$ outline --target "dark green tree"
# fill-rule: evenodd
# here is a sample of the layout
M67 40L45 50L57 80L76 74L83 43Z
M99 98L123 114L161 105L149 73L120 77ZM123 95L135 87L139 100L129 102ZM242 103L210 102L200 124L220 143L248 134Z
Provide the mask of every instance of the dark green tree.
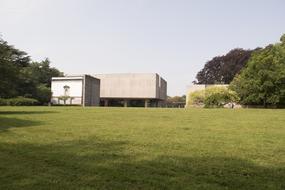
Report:
M28 55L24 52L14 48L13 46L7 44L7 42L1 39L0 40L0 97L5 98L14 97L18 95L18 89L20 80L21 81L19 76L20 74L20 70L25 67L29 66L30 59Z
M197 73L196 77L197 81L194 81L194 83L199 84L228 84L232 81L236 74L238 74L245 65L251 56L252 50L246 50L238 48L232 50L228 53L226 55L214 57L213 59L207 62L202 70Z
M51 78L53 77L64 76L61 72L55 68L50 67L50 60L46 59L40 62L31 62L30 57L24 52L17 49L10 45L4 40L0 39L0 98L11 98L15 97L20 96L37 99L42 104L46 103L50 100L51 92L50 93Z
M55 68L50 67L50 60L46 59L40 62L33 62L27 67L23 68L20 72L20 74L21 82L19 83L22 88L19 88L19 94L26 97L31 97L36 99L40 102L43 103L47 103L50 99L51 95L51 91L50 87L51 83L51 79L52 77L56 77L63 76L63 73L62 73Z
M46 59L40 62L32 62L29 67L29 69L32 74L32 78L37 81L41 84L44 84L48 87L50 87L51 83L51 78L54 77L63 76L63 73L58 70L58 69L51 67L50 66L50 62L48 58L46 58Z

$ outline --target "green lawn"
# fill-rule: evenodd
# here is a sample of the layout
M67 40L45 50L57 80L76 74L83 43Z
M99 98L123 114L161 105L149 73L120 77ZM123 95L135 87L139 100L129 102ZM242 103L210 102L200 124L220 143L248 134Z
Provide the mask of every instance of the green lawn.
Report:
M216 109L160 109L106 108L53 107L0 107L0 190L13 189L56 189L60 190L85 189L205 189L267 189L285 189L285 110L242 109L238 110Z

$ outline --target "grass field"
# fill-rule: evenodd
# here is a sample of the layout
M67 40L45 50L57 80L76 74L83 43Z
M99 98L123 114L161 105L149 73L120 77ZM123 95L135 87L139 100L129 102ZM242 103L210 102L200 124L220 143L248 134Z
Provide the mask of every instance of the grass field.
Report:
M216 109L161 109L105 108L55 107L0 107L0 190L13 189L56 189L60 190L67 189L189 189L285 189L285 110L242 109L238 110Z

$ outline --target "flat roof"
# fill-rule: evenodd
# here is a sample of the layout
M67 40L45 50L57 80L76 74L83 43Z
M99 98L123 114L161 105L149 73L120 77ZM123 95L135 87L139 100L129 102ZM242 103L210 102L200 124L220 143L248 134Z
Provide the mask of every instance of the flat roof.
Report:
M65 76L63 77L52 77L53 82L55 80L83 80L83 76Z
M96 74L92 74L92 76L98 77L102 76L100 77L105 76L105 77L110 76L116 76L121 77L135 75L139 75L137 76L142 75L152 75L157 76L163 80L166 81L162 76L157 73L98 73Z
M68 75L61 77L52 77L51 81L52 79L52 81L61 80L84 80L82 79L86 76L91 77L98 80L101 80L93 76L85 74L81 75Z

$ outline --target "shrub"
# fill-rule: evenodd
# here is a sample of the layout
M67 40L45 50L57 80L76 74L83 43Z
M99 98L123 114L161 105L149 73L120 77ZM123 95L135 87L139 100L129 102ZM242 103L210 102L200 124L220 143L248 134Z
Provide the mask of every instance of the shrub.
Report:
M237 94L233 91L225 87L210 87L203 90L195 91L189 94L188 96L187 107L192 106L203 106L207 108L220 107L224 107L226 104L231 103L235 103L239 101Z
M50 88L45 86L44 84L41 84L37 86L37 88L36 92L35 97L40 103L40 104L44 104L43 105L48 103L49 101L50 103L51 95L52 95L51 90Z
M39 103L36 99L21 97L16 97L18 98L13 98L5 100L8 102L8 105L15 106L28 106L37 105Z
M0 106L4 106L8 105L8 103L7 99L0 98Z
M234 91L227 89L229 88L221 87L210 87L205 90L205 99L204 101L205 107L209 108L218 107L225 107L223 106L227 104L230 103L238 102L239 99L237 95Z
M188 101L186 103L187 108L189 106L200 106L204 104L205 96L205 90L198 90L200 91L195 91L189 94L187 99Z

